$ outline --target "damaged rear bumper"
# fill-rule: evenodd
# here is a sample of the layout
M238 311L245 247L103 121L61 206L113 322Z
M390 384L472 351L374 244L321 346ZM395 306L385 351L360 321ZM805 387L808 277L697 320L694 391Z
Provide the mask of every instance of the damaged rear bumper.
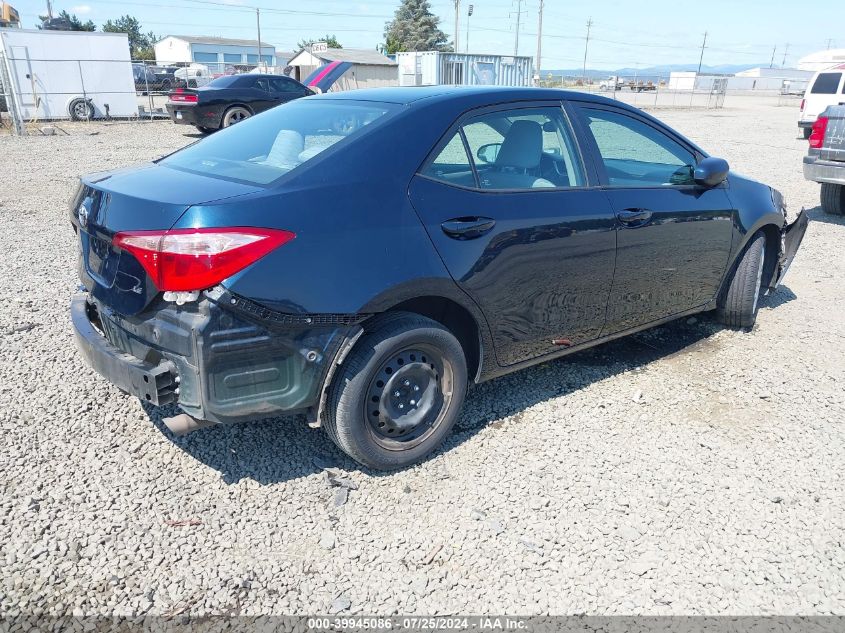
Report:
M777 288L780 284L785 276L800 246L806 232L809 223L809 219L806 210L802 209L797 218L791 224L785 225L781 235L781 243L780 256L777 276L773 288Z
M157 301L154 308L134 317L123 316L94 300L86 293L78 293L71 301L71 316L79 349L90 366L122 390L154 405L175 403L192 418L219 423L246 421L290 413L317 409L327 375L344 343L360 331L353 318L337 319L292 315L281 318L276 313L257 316L253 304L221 289L203 293L198 302L181 306Z

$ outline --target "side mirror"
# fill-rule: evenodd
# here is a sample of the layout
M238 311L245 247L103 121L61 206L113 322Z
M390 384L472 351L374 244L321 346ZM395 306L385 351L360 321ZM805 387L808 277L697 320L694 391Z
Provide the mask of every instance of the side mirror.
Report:
M704 159L696 166L693 176L696 184L707 187L714 187L724 182L728 175L729 171L729 165L726 160L719 158L709 157Z
M501 143L492 143L483 145L477 149L476 157L484 163L491 164L495 162L502 145Z

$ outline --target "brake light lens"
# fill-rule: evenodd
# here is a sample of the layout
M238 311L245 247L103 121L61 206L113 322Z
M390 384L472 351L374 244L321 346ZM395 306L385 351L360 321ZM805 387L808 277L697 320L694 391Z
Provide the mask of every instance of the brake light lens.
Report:
M813 124L811 134L809 138L809 147L818 149L823 146L827 126L829 118L820 116Z
M174 102L193 103L198 103L198 95L195 93L185 93L183 89L179 88L174 92L170 94L170 100Z
M296 238L294 233L282 230L246 227L174 229L166 231L138 231L117 233L112 240L113 245L129 252L137 259L160 291L195 291L212 287L249 266L276 248Z

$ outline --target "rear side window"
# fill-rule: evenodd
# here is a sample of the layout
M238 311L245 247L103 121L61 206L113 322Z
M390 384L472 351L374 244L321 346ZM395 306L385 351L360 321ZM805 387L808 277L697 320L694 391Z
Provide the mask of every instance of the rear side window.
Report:
M195 173L246 182L258 185L268 185L293 169L304 164L332 146L366 133L388 114L398 108L393 104L344 100L297 100L269 110L216 133L163 159L161 164Z
M839 84L843 73L821 73L818 76L811 90L811 94L836 94L838 90Z
M577 148L559 106L546 108L526 108L488 113L468 121L450 140L423 172L426 176L449 183L489 190L522 190L577 187L585 185Z

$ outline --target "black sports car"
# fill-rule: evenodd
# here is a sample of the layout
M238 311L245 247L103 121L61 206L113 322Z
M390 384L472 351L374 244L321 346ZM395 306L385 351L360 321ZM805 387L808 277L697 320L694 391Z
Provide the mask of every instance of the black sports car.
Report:
M348 62L332 62L315 70L303 83L286 76L267 74L247 74L222 76L215 79L206 86L194 89L188 88L179 88L171 94L166 107L174 123L196 126L203 134L227 127L282 103L328 90L352 65Z
M72 203L71 220L80 240L79 272L86 291L74 297L71 313L80 349L90 365L122 389L152 405L176 403L184 413L164 421L175 432L302 411L350 456L374 468L404 467L424 457L446 437L459 415L467 386L693 313L712 311L729 327L752 328L762 296L779 286L808 226L805 212L788 224L783 196L771 187L728 171L728 164L643 112L620 102L584 93L541 88L441 87L361 90L320 95L288 103L189 146L153 164L85 177Z

